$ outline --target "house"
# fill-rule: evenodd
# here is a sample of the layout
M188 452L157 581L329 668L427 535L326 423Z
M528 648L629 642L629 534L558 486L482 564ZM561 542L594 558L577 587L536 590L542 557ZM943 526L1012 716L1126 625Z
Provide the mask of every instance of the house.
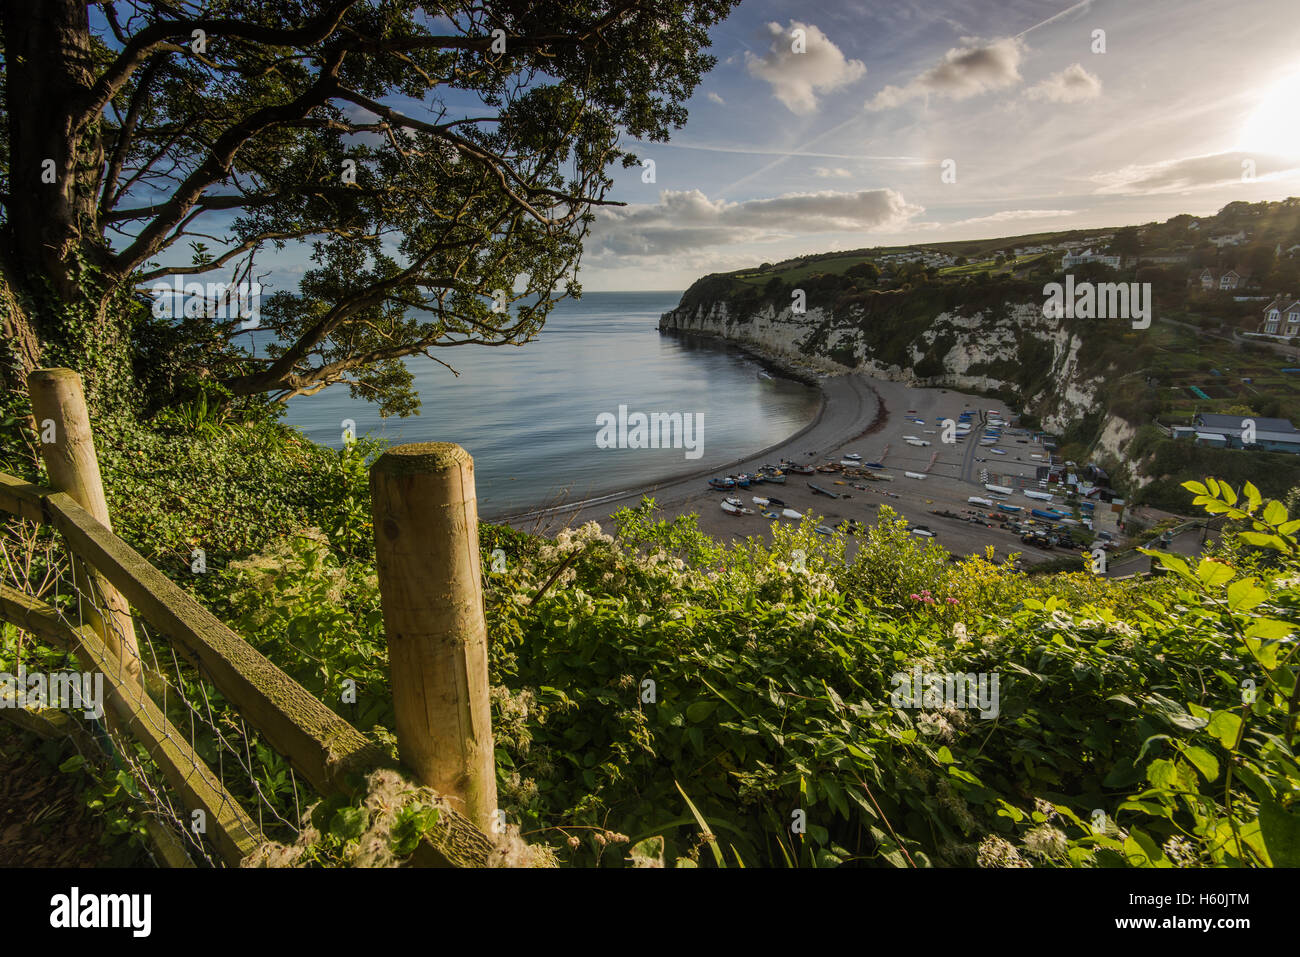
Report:
M1270 302L1264 309L1264 319L1258 331L1268 335L1293 336L1300 335L1300 300L1293 300L1289 297L1281 297Z
M1288 419L1203 413L1195 416L1193 422L1195 444L1221 448L1240 449L1247 445L1243 440L1246 429L1242 422L1253 423L1254 441L1248 444L1267 450L1300 454L1300 432ZM1176 428L1175 437L1181 438L1188 433L1184 428Z
M1094 252L1090 247L1078 253L1067 251L1062 260L1062 268L1067 269L1073 266L1093 262L1099 262L1118 270L1122 265L1122 256L1110 256Z
M1211 268L1206 268L1193 281L1199 283L1203 291L1210 291L1214 290L1227 291L1244 287L1249 281L1251 273L1246 269L1232 269L1222 270Z
M1246 240L1246 235L1243 230L1234 234L1211 237L1208 240L1220 249L1227 245L1235 246Z

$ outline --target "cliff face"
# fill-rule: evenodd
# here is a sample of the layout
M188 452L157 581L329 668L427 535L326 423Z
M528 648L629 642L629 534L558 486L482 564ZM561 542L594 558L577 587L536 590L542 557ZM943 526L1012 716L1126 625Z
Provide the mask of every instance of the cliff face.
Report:
M841 309L810 306L803 315L765 303L738 309L725 298L682 305L662 316L659 330L707 336L736 342L830 372L857 371L910 384L990 391L1012 388L1020 395L1024 409L1037 415L1047 430L1058 433L1097 410L1103 378L1088 372L1079 359L1083 340L1061 320L1044 318L1040 303L1005 303L970 312L955 308L906 320L911 331L884 342L877 324L890 322L889 316L868 316L860 306Z

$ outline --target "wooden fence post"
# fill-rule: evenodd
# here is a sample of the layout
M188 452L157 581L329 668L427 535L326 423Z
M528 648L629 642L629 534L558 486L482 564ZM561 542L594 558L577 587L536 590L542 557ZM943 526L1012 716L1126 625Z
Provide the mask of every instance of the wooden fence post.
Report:
M423 443L398 446L386 451L371 468L370 479L378 574L386 632L400 757L420 782L440 793L487 834L493 834L497 805L494 751L488 689L486 628L482 591L476 500L472 457L456 443Z
M27 385L51 487L67 493L100 523L112 529L80 375L70 368L38 369L29 375ZM119 661L130 686L141 687L141 661L129 603L117 588L74 555L72 559L75 581L81 594L99 594L104 614L91 603L82 602L82 614Z

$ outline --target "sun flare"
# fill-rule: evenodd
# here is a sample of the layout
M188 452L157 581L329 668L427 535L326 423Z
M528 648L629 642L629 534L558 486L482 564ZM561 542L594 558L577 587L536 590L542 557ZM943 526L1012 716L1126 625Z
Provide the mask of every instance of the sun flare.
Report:
M1242 130L1240 139L1242 148L1246 150L1289 157L1300 157L1300 126L1296 122L1297 107L1300 102L1300 73L1295 73L1281 80L1269 91L1260 104L1250 116Z

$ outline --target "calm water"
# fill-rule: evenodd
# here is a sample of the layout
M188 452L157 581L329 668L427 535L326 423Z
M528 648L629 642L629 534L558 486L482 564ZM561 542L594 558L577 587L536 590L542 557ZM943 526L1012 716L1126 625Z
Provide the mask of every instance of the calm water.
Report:
M811 422L819 406L818 390L786 380L759 377L759 365L731 348L660 335L656 327L660 315L678 304L678 292L586 293L581 301L558 305L537 339L521 347L468 347L435 352L462 373L458 378L424 356L408 360L424 407L418 417L380 419L374 404L352 399L343 385L290 402L286 420L316 442L338 448L342 443L342 420L355 419L357 435L370 434L393 442L450 441L463 445L474 456L480 513L490 518L562 501L574 501L727 463L779 441ZM703 456L687 460L683 449L601 449L596 444L598 414L617 413L621 404L631 412L703 413Z

